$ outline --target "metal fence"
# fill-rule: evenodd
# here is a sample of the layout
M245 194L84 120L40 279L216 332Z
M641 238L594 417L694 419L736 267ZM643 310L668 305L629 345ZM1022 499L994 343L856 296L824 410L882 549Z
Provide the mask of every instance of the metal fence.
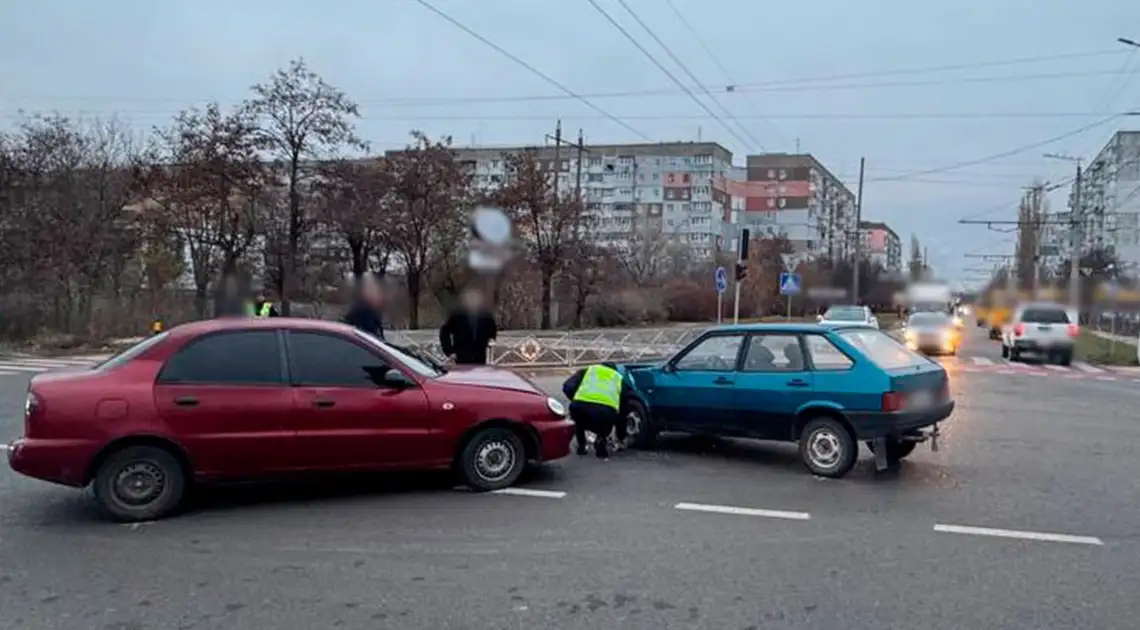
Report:
M643 329L560 331L503 331L489 350L490 365L534 367L568 367L605 361L622 362L652 361L666 358L701 334L706 326ZM438 333L431 331L392 331L387 335L394 343L409 347L441 361L445 359L439 344Z

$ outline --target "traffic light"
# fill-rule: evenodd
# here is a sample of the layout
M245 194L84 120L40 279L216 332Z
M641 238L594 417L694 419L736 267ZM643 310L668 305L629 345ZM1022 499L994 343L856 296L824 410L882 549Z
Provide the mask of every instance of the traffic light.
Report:
M747 275L747 265L743 262L737 262L735 266L735 277L736 281L740 281L744 279Z

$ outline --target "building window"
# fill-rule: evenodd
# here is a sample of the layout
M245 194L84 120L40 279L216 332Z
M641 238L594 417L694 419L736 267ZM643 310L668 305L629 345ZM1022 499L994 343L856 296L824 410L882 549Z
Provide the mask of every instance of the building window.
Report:
M776 175L774 169L768 169L767 174L767 178L770 180L775 179Z

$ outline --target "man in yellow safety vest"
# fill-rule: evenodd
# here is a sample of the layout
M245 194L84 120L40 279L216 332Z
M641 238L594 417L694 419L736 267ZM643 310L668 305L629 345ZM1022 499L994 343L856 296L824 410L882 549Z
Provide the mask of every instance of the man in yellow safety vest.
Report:
M578 455L586 455L587 430L595 435L594 446L595 455L602 460L609 459L607 442L612 431L618 426L619 440L624 437L625 432L619 422L624 382L624 376L613 363L609 362L590 366L578 371L563 384L563 392L570 400L570 417L574 421Z
M278 317L279 313L271 300L268 300L263 291L259 291L255 301L247 302L246 308L248 316L259 318Z

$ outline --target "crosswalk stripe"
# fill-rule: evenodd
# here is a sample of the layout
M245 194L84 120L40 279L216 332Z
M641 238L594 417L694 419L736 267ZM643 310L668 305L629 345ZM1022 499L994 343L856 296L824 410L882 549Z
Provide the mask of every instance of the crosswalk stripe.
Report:
M1053 371L1064 372L1068 372L1069 368L1059 365L1050 364L1046 364L1042 367Z
M1088 373L1097 374L1106 372L1104 370L1083 362L1074 362L1073 365L1080 370Z
M55 367L68 367L87 364L83 361L78 362L73 360L56 360L34 359L21 359L11 362L14 364L36 366ZM0 361L0 365L7 362Z
M30 366L6 363L0 363L0 369L7 370L11 370L19 372L32 372L37 373L50 371L51 368L43 366Z
M0 376L10 376L20 374L17 372L0 371Z
M994 365L994 361L987 357L975 356L971 358L971 359L975 365L984 366Z

